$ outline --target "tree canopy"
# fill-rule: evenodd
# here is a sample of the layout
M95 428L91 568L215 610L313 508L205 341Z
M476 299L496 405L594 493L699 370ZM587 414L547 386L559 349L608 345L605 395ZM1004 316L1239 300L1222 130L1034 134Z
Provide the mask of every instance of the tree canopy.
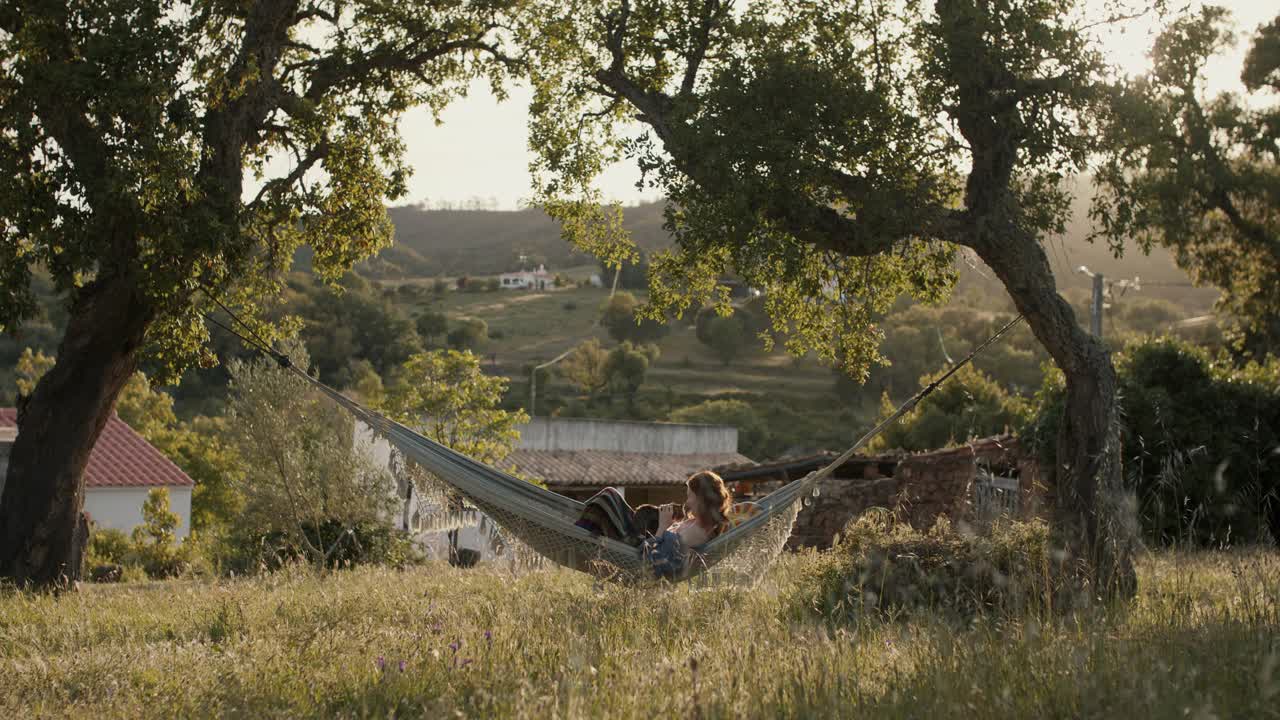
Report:
M488 80L500 97L504 79L521 61L503 48L522 0L451 3L386 3L373 0L265 0L253 3L164 0L105 0L93 3L31 1L0 5L0 214L0 331L13 331L36 312L32 273L46 271L57 289L70 295L70 314L56 364L19 405L20 434L12 452L0 512L0 574L28 584L49 585L72 573L87 457L127 378L147 359L163 383L194 363L212 364L204 316L216 296L255 320L258 334L270 340L281 331L263 320L265 301L276 296L297 248L311 247L313 271L329 281L391 241L384 202L403 195L408 174L398 122L415 105L438 113L477 80Z
M1280 193L1280 105L1273 94L1280 90L1280 17L1255 31L1241 74L1246 93L1227 92L1209 98L1204 90L1206 63L1236 41L1227 10L1210 5L1177 19L1158 37L1152 50L1153 71L1115 88L1112 113L1103 147L1112 150L1096 176L1100 191L1092 213L1099 222L1099 234L1118 246L1132 238L1148 249L1157 242L1175 249L1177 261L1197 280L1223 289L1219 307L1237 318L1252 341L1243 349L1263 353L1280 349Z
M1069 304L1058 294L1040 238L1063 231L1071 194L1063 180L1085 168L1096 146L1108 72L1090 34L1099 21L1073 2L938 0L930 9L916 0L795 2L778 0L675 2L667 0L574 0L554 3L543 41L532 53L535 100L530 142L539 152L533 168L541 200L572 242L600 257L634 257L615 210L601 209L591 183L609 161L628 156L669 200L665 217L676 247L650 258L650 317L728 303L729 289L717 279L730 275L764 291L764 306L791 353L812 352L860 377L880 359L878 318L903 293L925 301L940 301L954 285L957 246L971 247L1001 280L1036 336L1068 378L1067 423L1055 465L1059 529L1112 589L1134 588L1127 523L1111 516L1126 512L1115 433L1115 375L1106 347L1080 329Z

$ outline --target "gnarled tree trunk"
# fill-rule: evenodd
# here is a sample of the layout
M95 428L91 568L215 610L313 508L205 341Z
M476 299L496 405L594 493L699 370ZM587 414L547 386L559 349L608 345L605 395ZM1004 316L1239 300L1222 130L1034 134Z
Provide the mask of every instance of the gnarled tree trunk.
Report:
M1057 445L1056 462L1047 475L1052 491L1056 529L1070 552L1090 569L1098 596L1131 596L1137 589L1132 555L1137 541L1134 508L1128 491L1124 488L1121 468L1116 375L1107 347L1080 326L1070 305L1057 292L1047 256L1036 238L1010 222L981 233L974 247L1002 281L1016 305L1066 378L1066 402Z
M129 276L102 277L79 291L54 367L39 381L30 397L20 402L18 417L19 433L12 448L5 486L0 501L0 575L26 587L56 587L78 576L79 519L84 499L83 475L91 450L114 408L119 393L137 367L137 354L153 312Z

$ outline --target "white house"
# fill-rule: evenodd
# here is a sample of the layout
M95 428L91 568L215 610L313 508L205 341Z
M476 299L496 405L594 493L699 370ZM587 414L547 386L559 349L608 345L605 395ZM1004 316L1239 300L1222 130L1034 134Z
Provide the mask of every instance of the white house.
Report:
M190 529L191 499L194 482L171 461L113 413L92 451L85 472L85 494L84 509L97 527L114 528L128 533L134 527L143 523L142 508L148 494L153 488L162 487L169 489L170 509L181 518L175 535L180 539L188 535ZM17 435L16 410L12 408L0 408L0 494L3 490L10 449Z
M537 269L532 271L524 270L500 275L500 284L503 289L525 289L546 290L554 285L554 276L546 270L543 265L539 265Z

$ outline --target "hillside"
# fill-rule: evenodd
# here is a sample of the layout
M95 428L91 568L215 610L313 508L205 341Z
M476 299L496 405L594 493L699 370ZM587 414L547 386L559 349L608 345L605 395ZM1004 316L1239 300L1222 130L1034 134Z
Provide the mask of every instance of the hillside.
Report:
M389 211L396 228L396 244L362 266L361 273L379 280L405 280L422 277L495 274L518 268L521 256L546 264L551 271L593 263L592 258L577 252L560 237L558 225L537 208L516 211L427 209L419 206L400 206ZM1088 242L1087 198L1081 197L1074 206L1074 216L1064 236L1047 239L1045 245L1056 278L1062 291L1088 292L1091 281L1075 270L1083 265L1112 279L1142 279L1141 296L1173 301L1193 314L1206 313L1217 295L1216 290L1191 288L1186 273L1178 268L1170 251L1157 247L1148 255L1136 247L1127 247L1123 256L1117 259L1106 245ZM670 238L663 228L663 203L651 203L626 208L624 225L638 245L649 252L670 246ZM1004 298L1003 287L970 252L960 259L963 277L958 292L977 292Z

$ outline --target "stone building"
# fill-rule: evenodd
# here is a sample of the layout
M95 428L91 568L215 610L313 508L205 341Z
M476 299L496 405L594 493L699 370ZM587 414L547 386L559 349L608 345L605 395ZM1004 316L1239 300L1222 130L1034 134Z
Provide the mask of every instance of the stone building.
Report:
M1010 435L975 440L963 446L915 454L900 453L852 457L818 486L819 494L809 499L798 515L788 547L830 548L836 535L848 523L872 507L888 508L917 529L928 529L944 514L954 521L979 522L1001 515L1023 518L1039 513L1043 498L1037 463ZM717 469L743 499L758 496L820 468L836 458L836 452L751 466L742 465L722 466Z

